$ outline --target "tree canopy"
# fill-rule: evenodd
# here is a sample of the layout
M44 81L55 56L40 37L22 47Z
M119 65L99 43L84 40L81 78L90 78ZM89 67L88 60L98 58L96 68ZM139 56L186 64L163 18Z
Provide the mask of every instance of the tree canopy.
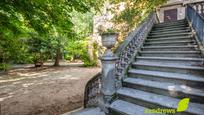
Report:
M37 57L45 59L44 57L55 59L55 65L59 65L59 59L62 54L69 54L68 59L70 56L86 60L83 62L90 62L87 55L87 38L91 36L93 31L93 18L95 14L99 15L104 4L107 0L1 0L0 5L0 69L2 64L13 63L30 63L34 61ZM126 9L119 14L115 13L115 9L110 9L116 14L114 18L115 25L121 27L121 31L123 32L124 27L124 23L127 28L125 31L126 33L134 27L145 18L145 16L157 6L165 2L167 0L109 0L110 4L117 4L123 2L126 4L125 8ZM98 44L92 43L93 47L97 48Z

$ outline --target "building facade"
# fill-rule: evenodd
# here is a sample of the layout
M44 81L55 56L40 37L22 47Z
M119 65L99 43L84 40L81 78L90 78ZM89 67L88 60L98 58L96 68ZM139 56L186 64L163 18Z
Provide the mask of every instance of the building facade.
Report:
M160 21L161 22L166 22L171 21L180 20L185 18L185 5L190 3L194 3L204 1L204 0L170 0L168 1L167 2L167 3L161 6L157 9L157 14ZM198 7L199 10L203 10L204 8L204 3L203 5Z

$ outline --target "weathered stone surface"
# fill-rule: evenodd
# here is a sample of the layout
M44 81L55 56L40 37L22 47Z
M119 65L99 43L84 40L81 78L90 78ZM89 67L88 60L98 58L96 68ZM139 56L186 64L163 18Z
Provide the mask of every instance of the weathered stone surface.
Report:
M70 114L69 115L105 115L105 113L98 107L96 108L89 108L85 109L75 112L74 112ZM69 114L62 114L64 115L68 115Z

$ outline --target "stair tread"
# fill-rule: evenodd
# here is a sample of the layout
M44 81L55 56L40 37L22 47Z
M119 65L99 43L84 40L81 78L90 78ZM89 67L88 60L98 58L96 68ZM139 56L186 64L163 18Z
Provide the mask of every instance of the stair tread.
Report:
M178 37L172 36L174 37L168 36L170 37L166 37L154 38L149 38L145 40L150 41L164 40L181 40L186 39L191 40L193 39L189 36L190 37Z
M167 78L177 79L181 80L185 80L197 82L204 82L204 77L195 75L185 74L179 73L167 72L155 71L145 70L135 69L131 69L127 72L134 74L138 74L147 75L160 77Z
M189 94L193 95L200 96L204 97L204 90L195 88L188 86L180 84L178 84L167 82L161 82L148 80L137 78L127 78L123 80L125 81L123 82L134 84L140 85L144 86L149 87L160 89L161 89L169 91L180 92L187 94Z
M181 46L144 46L141 48L196 48L198 46L196 45L185 45Z
M139 65L148 66L161 67L176 68L180 69L184 69L199 70L203 70L204 72L204 67L196 66L189 66L178 64L167 64L167 62L164 66L164 64L158 64L157 62L155 63L151 62L153 63L149 63L148 61L148 63L142 62L143 63L139 62L133 62L133 65L137 65L135 66Z
M114 101L110 106L110 108L124 114L133 115L143 115L144 114L144 110L147 108L141 106L130 103L122 100L117 99L117 100Z
M145 56L147 57L142 56L138 56L135 58L142 59L153 59L166 60L179 60L192 61L204 61L204 59L202 58L186 58L182 57L184 58L180 57L149 57Z
M179 30L187 30L191 28L189 27L181 27L179 28L172 28L162 29L158 30L160 29L154 30L150 31L152 32L165 32Z
M163 53L167 54L172 53L177 53L181 54L190 53L200 53L200 51L140 51L140 53Z
M156 28L160 28L173 27L177 27L184 26L188 26L187 23L180 23L176 24L172 24L160 25L155 25L152 27Z
M171 97L161 95L153 93L143 91L129 88L122 88L118 90L117 89L117 93L120 95L122 95L130 97L136 99L143 100L143 101L157 105L158 105L169 108L174 108L176 109L178 105L178 101L179 103L180 99L178 99ZM204 105L202 104L195 103L189 102L189 105L187 110L185 111L187 112L195 114L199 114L202 115L204 112Z
M165 22L154 24L157 25L170 24L176 23L180 23L181 21L181 23L187 21L184 19L180 20L178 20L169 22Z
M177 33L183 33L187 32L186 33L191 31L189 30L179 30L177 31L173 31L161 32L150 32L151 35L160 34L164 34Z
M152 34L162 34L171 33L185 31L189 31L190 33L191 29L188 27L187 27L184 29L180 28L176 29L170 29L166 31L167 30L153 30L149 33Z
M153 35L147 37L161 37L170 36L168 37L173 36L188 35L189 35L193 34L189 32L187 33L182 33L170 34L165 34L163 35L164 34L157 35Z
M194 41L184 40L180 40L178 41L174 41L168 42L170 41L166 41L152 42L153 41L149 42L145 42L145 44L155 44L168 43L192 43Z

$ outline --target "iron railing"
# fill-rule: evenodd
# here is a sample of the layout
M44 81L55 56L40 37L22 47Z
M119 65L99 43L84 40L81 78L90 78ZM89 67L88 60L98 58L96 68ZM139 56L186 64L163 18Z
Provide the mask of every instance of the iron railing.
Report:
M190 5L187 5L186 12L186 16L187 20L188 20L195 31L200 43L204 46L204 17L197 12L192 6L193 5L188 4Z
M118 61L117 59L116 68L117 72L116 76L117 80L116 82L121 82L123 76L128 67L129 64L136 54L138 50L143 43L149 32L153 26L154 23L158 22L157 18L156 17L156 13L151 13L140 25L140 26L128 35L128 36L120 46L116 49L115 54L115 55L119 57ZM86 84L84 96L84 108L97 106L100 93L101 89L101 77L102 77L101 73L98 73L98 74L88 81L88 83Z

